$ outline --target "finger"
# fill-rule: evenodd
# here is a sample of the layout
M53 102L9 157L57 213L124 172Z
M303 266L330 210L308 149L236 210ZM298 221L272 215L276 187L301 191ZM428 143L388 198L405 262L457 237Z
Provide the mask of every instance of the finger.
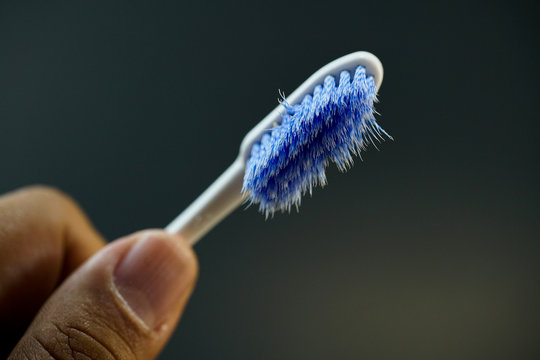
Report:
M3 344L13 347L14 342L9 343L9 338L20 337L22 333L42 304L65 275L68 274L104 245L102 238L94 229L78 206L67 196L56 190L46 187L30 187L0 197L0 319Z
M106 359L151 359L156 357L170 336L193 289L198 269L195 255L189 246L177 236L156 230L138 233L110 244L100 251L71 275L55 292L43 307L11 354L12 359L25 357L30 359L39 358L70 359L77 358Z

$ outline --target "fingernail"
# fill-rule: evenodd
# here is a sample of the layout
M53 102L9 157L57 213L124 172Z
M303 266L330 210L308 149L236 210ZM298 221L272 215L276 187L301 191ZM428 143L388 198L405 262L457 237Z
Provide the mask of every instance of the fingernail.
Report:
M184 245L177 243L181 240L164 233L149 233L136 243L132 247L120 262L114 272L114 283L120 295L132 311L150 328L155 328L166 321L171 312L177 308L179 302L185 298L185 292L190 290L189 285L193 282L195 275L195 261L191 252Z

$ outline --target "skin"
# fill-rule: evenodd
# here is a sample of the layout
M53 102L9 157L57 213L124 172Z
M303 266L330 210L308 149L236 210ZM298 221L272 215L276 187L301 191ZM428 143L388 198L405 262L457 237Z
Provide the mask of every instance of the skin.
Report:
M21 359L154 359L162 350L177 324L195 285L198 269L197 260L190 246L177 236L168 234L161 230L145 230L114 241L107 245L102 237L93 227L78 205L68 196L53 188L39 186L26 188L0 196L0 320L2 324L0 348L0 358ZM142 263L148 271L140 271Z

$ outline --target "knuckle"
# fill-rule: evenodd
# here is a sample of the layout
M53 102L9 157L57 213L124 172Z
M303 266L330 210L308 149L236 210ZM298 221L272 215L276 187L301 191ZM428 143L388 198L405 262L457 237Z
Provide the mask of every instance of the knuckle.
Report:
M121 359L135 359L133 352L127 344L116 334L111 334L109 329L104 329L98 325L84 326L84 323L76 326L70 325L52 324L52 326L46 330L33 335L32 339L35 344L36 353L54 359L62 360L91 359L116 360Z
M38 185L33 185L22 188L21 190L25 195L36 198L43 199L50 201L65 203L74 203L74 200L67 194L61 190L55 187L49 185L45 185L37 184Z
M65 335L65 341L66 349L70 354L73 359L80 358L82 355L92 359L97 359L114 360L119 358L115 353L106 343L86 329L69 326L64 328L60 331Z
M78 204L70 195L55 187L47 185L32 185L21 189L20 189L19 193L29 201L34 204L34 207L41 209L45 213L53 212L57 214L60 213L65 215L63 216L72 216L70 214L75 214L75 216L84 217L84 213Z

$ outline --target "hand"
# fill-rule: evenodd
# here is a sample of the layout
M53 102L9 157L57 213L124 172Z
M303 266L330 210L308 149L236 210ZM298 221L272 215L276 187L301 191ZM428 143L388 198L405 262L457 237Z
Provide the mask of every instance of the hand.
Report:
M33 187L0 196L0 322L1 326L0 359L10 354L10 359L152 359L158 355L173 331L193 289L198 269L196 258L190 247L180 238L160 230L142 231L117 240L107 245L72 199L56 190L43 187Z

